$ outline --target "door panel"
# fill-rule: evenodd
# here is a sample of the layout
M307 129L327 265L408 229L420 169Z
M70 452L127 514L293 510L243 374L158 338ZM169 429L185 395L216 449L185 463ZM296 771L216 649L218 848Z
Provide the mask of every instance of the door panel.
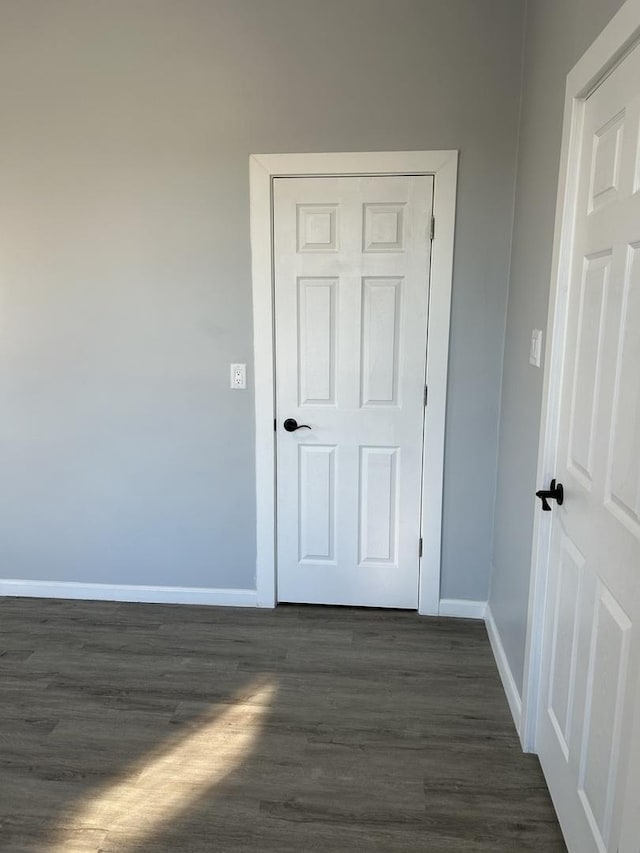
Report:
M360 549L358 564L386 563L394 567L397 563L397 544L398 540L397 517L397 484L400 448L395 447L360 447L359 533Z
M402 279L370 278L363 279L362 288L362 357L361 380L361 406L382 405L397 405L400 340L401 331L400 327L402 288Z
M333 278L299 278L298 283L298 300L299 382L300 386L299 406L312 405L335 405L336 373L336 302L337 280Z
M571 417L569 452L569 465L577 476L582 479L585 487L589 489L593 474L593 464L595 425L601 373L601 360L607 290L612 253L608 251L585 259L581 284L576 351L574 369L574 390Z
M400 177L284 178L274 180L275 311L276 345L278 600L413 608L417 608L424 393L433 178L429 176ZM282 426L288 417L311 428L287 432Z
M588 99L585 109L570 279L556 474L565 487L565 503L553 509L549 583L544 633L542 690L538 721L537 748L571 853L617 853L620 843L626 778L638 777L638 750L631 749L635 700L640 660L640 270L640 196L638 183L640 108L640 49L636 48Z
M299 503L298 511L300 532L299 537L300 550L299 555L300 562L335 562L335 527L336 523L335 502L335 447L298 445L299 457L298 463L299 483L298 491Z
M609 836L611 821L620 738L620 727L626 682L631 621L616 600L598 579L595 606L592 621L591 644L588 661L587 692L584 712L585 718L580 758L579 783L578 790L595 837L598 841Z
M582 582L585 559L568 537L564 535L560 544L557 579L553 593L554 611L551 641L551 654L549 688L549 716L564 757L568 758L574 702L576 669L576 659L578 648L578 615L582 589Z
M640 386L638 382L638 363L640 359L640 242L628 245L626 271L622 300L620 343L616 363L617 384L615 390L613 408L613 426L608 457L607 477L605 491L605 505L636 537L640 539Z

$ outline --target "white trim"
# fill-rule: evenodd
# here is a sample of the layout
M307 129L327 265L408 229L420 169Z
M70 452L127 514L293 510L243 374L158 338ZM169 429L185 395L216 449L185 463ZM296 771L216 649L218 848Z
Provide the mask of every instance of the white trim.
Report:
M485 621L488 637L513 719L517 731L520 732L522 717L522 703L520 694L505 652L503 644L489 604L487 603Z
M567 283L570 277L571 251L579 161L578 152L586 98L640 38L640 0L628 0L567 76L561 156L555 224L540 435L537 474L537 484L548 483L554 475L556 455L567 303ZM525 657L521 735L522 747L527 751L535 751L537 709L540 692L540 676L551 526L549 516L537 510L534 529Z
M485 617L486 601L480 601L461 599L441 599L439 605L439 615L443 617L452 617L483 620Z
M257 607L257 594L255 590L239 589L222 589L156 586L126 585L9 579L0 579L0 597L30 597L152 603L185 604L248 607Z
M436 237L432 246L427 373L429 404L426 410L424 447L430 449L423 459L422 537L425 545L420 567L418 612L427 616L439 613L442 503L446 398L458 155L457 151L387 152L254 155L250 157L250 211L253 299L254 343L257 548L256 569L257 602L259 606L274 607L276 602L276 552L275 441L273 422L275 410L274 367L272 214L272 179L278 176L380 174L434 174L434 198Z

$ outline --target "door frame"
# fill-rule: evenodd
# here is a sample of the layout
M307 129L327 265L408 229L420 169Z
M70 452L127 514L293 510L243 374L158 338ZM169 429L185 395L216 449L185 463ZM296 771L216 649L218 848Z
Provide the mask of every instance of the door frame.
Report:
M568 302L568 285L571 273L571 258L576 208L581 138L586 100L640 40L640 0L627 0L567 76L565 95L561 155L556 208L548 315L537 475L537 484L547 484L555 474ZM536 510L533 533L521 718L519 733L523 749L528 752L536 752L536 723L541 692L542 650L551 539L551 515Z
M432 244L427 349L428 405L426 409L423 440L421 531L424 547L419 566L419 614L438 615L440 606L440 584L445 424L458 156L457 150L431 151L265 154L250 156L250 220L253 304L256 484L256 585L258 606L274 607L277 601L276 528L276 447L274 427L275 407L274 251L273 238L273 180L279 177L323 177L410 175L434 175L434 213L437 231Z

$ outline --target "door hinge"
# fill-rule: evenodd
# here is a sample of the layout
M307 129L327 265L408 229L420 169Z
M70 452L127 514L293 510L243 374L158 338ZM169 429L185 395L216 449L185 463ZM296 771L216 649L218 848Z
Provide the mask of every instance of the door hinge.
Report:
M420 537L419 542L419 558L421 558L423 554L423 539L424 538Z
M424 390L424 406L426 409L428 402L428 387L429 386L425 385Z
M435 216L431 215L430 226L430 240L433 241L435 237Z
M273 422L274 432L277 431L277 422L275 418Z

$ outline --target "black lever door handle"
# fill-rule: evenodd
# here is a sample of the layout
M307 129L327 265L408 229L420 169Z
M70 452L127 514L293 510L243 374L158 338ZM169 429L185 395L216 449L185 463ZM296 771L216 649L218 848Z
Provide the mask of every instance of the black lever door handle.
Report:
M564 495L563 485L560 483L556 483L556 479L552 479L549 490L540 490L536 492L536 496L541 499L542 505L542 510L546 512L551 511L551 507L548 502L549 499L555 500L560 507L563 503Z
M298 425L297 421L293 418L289 418L284 421L283 425L286 432L292 432L302 428L311 429L310 425L302 424Z

